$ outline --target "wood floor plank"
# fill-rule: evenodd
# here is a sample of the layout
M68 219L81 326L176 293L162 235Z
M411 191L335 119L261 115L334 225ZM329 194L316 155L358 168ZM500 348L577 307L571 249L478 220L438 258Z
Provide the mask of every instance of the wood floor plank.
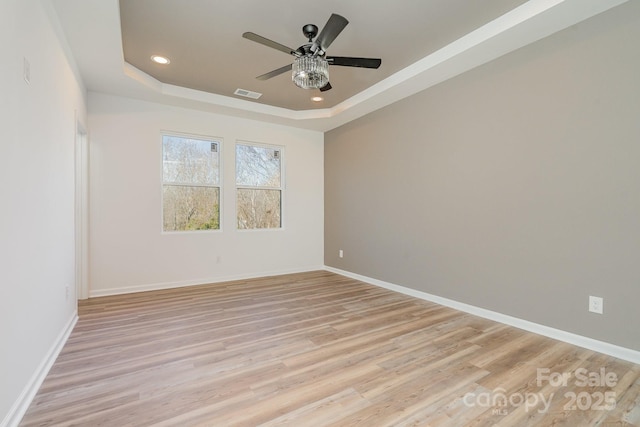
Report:
M324 271L303 273L91 299L80 303L78 323L22 420L21 426L334 426L505 426L554 425L581 426L640 425L640 366L624 361ZM614 372L617 380L612 386L576 385L576 372ZM572 376L566 385L559 386L538 378L538 369ZM615 407L604 410L584 405L607 391L615 400ZM549 405L524 406L517 396L549 398ZM583 396L578 408L569 406L571 393Z

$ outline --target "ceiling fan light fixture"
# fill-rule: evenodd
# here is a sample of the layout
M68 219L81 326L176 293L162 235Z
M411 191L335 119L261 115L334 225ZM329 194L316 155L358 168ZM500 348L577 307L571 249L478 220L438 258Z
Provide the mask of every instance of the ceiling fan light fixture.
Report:
M295 84L297 86L304 89L318 89L325 86L329 82L328 63L326 59L320 56L306 55L295 58L292 68L292 80Z

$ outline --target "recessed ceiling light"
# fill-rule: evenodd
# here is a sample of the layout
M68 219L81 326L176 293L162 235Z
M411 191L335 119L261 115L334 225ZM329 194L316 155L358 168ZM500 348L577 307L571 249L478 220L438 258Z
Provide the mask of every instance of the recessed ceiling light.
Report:
M323 97L317 96L315 96L310 99L314 102L318 102L323 101Z
M170 63L170 61L168 58L161 56L157 55L153 55L152 57L151 55L151 60L159 64L165 65Z

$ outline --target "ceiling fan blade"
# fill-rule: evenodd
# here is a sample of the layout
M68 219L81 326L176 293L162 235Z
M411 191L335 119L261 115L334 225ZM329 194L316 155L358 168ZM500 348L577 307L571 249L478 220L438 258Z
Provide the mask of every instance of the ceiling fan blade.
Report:
M256 77L256 79L261 80L266 80L292 70L292 64L288 64L290 65L287 65L272 71Z
M252 32L245 32L242 36L247 39L264 45L280 51L292 55L297 55L295 50L276 42L256 34Z
M332 65L345 66L354 67L371 68L376 69L380 67L381 63L381 59L375 58L365 58L345 57L341 57L330 56L326 57L329 64Z
M342 31L346 26L350 22L345 18L336 14L332 14L313 44L319 46L325 53L329 46Z
M332 87L330 83L328 81L327 84L324 86L318 89L322 92L328 91L328 90L332 89Z

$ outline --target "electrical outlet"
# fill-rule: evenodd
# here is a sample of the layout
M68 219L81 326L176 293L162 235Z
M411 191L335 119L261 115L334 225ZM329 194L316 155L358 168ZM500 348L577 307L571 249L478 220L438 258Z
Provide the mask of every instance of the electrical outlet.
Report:
M65 297L67 301L69 298L69 285L66 285L65 288Z
M343 258L344 254L342 249L340 249L339 252L339 257L342 258Z
M599 314L603 314L603 298L601 297L589 296L589 311L595 313Z

